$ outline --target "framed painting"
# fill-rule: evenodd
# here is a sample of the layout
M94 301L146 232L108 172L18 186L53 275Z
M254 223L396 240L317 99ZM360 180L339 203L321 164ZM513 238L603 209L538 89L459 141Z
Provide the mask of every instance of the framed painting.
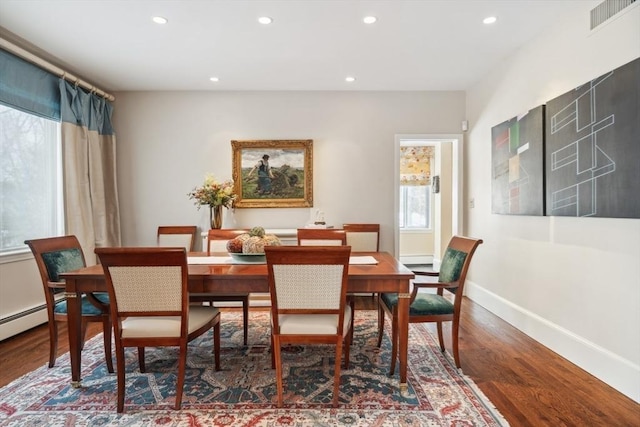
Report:
M579 86L574 89L547 102L546 107L546 215L553 216L626 218L640 218L640 117L640 57L626 64Z
M545 107L541 105L525 113L492 127L492 213L501 214L543 216L544 212L544 117Z
M252 140L244 141L232 140L233 166L233 177L237 198L235 204L237 208L313 207L313 165L312 140Z

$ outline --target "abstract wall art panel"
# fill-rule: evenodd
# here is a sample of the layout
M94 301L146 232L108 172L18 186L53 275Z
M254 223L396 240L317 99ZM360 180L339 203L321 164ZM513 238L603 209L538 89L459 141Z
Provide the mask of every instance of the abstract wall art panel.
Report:
M573 90L547 102L546 107L545 153L546 173L546 214L555 216L640 218L640 57Z
M544 106L539 106L526 113L506 121L492 128L492 212L499 214L532 215L544 215Z

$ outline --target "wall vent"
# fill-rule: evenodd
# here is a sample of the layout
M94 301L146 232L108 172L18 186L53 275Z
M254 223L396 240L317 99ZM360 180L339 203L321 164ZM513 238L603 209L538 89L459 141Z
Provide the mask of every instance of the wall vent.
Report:
M606 0L590 11L590 30L594 29L624 9L637 1L635 0Z

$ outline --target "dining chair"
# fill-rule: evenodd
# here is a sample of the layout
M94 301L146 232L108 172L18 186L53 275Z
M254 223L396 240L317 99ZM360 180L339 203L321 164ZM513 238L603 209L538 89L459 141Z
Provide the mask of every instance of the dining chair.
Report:
M379 252L379 242L380 224L370 223L347 223L342 225L346 235L346 244L352 247L353 252ZM367 294L358 293L355 295L370 295L375 301L376 293Z
M125 347L137 347L140 372L146 372L144 356L145 347L172 346L179 346L178 371L174 409L180 409L185 378L187 350L187 343L205 333L213 327L213 346L215 370L220 370L220 313L217 308L208 306L193 306L189 304L188 293L188 276L187 253L184 248L96 248L95 252L104 268L115 338L117 371L117 413L124 412L125 378Z
M39 271L44 290L48 322L49 338L49 368L54 367L57 356L58 332L58 322L67 322L67 301L62 295L65 288L65 282L59 279L59 274L85 267L86 265L84 254L78 239L73 235L29 240L24 242L31 249ZM107 293L90 293L82 296L81 307L82 348L84 344L87 322L102 322L105 354L107 368L110 373L114 373L111 352L111 323L109 317L109 299Z
M457 236L453 236L448 245L442 260L439 272L419 271L414 271L415 276L426 276L437 277L437 282L414 280L409 309L409 323L417 323L436 322L439 342L441 351L445 351L442 329L442 322L452 322L452 344L455 363L457 368L461 367L458 348L459 322L465 282L467 273L473 256L478 246L484 242L480 239ZM395 370L398 342L398 313L397 309L398 293L381 293L378 298L378 348L381 344L384 330L384 323L385 313L392 317L392 329L391 336L392 348L390 376ZM455 296L453 302L443 296L444 289L450 292ZM436 293L417 292L423 288L436 289Z
M212 306L214 302L241 302L243 314L243 343L246 347L248 340L249 301L250 293L230 294L192 293L190 297L191 302L209 302ZM248 229L210 229L207 238L207 255L210 256L214 253L222 252L227 253L226 245L228 241L233 239L239 235L249 233Z
M318 246L310 247L282 246L265 248L268 271L268 277L271 299L271 321L272 365L275 365L277 386L277 407L283 407L283 369L281 355L281 344L335 344L334 382L332 403L335 408L338 404L342 353L344 344L344 357L345 369L349 368L349 353L353 335L353 308L346 303L346 296L349 259L351 248L347 246Z
M189 225L185 226L158 226L157 233L157 247L184 247L187 252L193 252L195 248L196 235L197 231L197 226L193 225Z
M298 246L335 246L346 245L346 234L344 229L320 229L302 228L297 230Z
M379 252L379 244L380 224L348 223L343 225L343 228L346 234L346 244L352 247L353 252Z

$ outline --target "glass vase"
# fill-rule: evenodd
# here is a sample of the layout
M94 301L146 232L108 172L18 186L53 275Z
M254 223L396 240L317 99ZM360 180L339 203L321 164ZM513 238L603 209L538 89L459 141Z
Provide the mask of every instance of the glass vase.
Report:
M223 206L219 205L217 206L210 206L210 225L211 229L218 229L222 228L222 210Z

